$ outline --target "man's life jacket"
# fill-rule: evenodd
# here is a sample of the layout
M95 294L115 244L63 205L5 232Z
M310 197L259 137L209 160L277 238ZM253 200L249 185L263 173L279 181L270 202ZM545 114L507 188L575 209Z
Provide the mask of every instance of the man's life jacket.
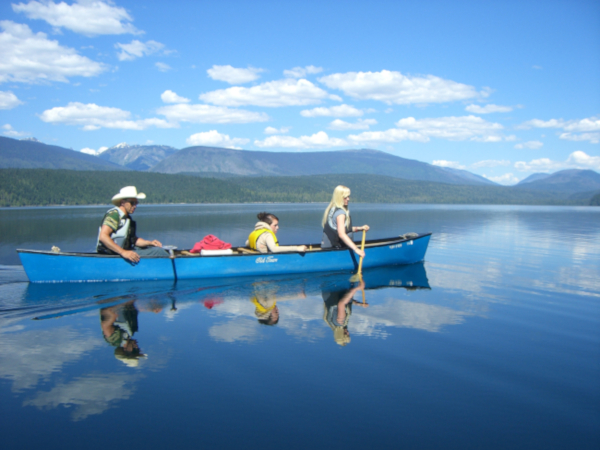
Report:
M250 234L248 239L250 248L254 250L258 250L256 244L258 240L258 239L262 234L266 232L271 234L273 237L275 244L275 245L279 246L278 241L274 232L269 229L262 228L260 229L255 230L251 233Z
M117 245L126 250L133 248L134 243L132 241L136 233L136 223L119 208L118 207L110 209L106 212L104 218L108 214L116 210L118 212L120 220L116 231L112 232L110 237ZM107 250L99 240L102 224L99 229L97 244L97 249Z

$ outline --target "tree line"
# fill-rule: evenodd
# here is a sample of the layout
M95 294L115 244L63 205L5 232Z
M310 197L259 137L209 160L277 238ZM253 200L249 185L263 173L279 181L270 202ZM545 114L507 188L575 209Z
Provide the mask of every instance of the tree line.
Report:
M40 169L0 169L0 206L7 207L32 206L109 204L112 197L124 186L135 185L139 191L147 194L146 202L159 204L196 203L328 202L336 185L343 184L351 188L354 202L383 203L496 204L581 205L590 204L590 200L572 199L557 193L525 190L502 186L486 186L458 185L421 181L408 180L368 174L340 174L282 177L246 177L210 178L187 175L124 171L113 172Z

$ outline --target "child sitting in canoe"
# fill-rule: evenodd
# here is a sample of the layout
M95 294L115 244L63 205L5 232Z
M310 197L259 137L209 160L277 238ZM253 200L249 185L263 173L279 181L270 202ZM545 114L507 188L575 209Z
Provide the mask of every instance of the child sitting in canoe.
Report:
M273 214L265 212L262 212L257 215L259 222L256 223L254 231L250 233L248 240L246 242L245 246L262 253L297 252L305 252L307 248L305 245L297 246L280 246L277 241L276 234L279 228L279 219Z

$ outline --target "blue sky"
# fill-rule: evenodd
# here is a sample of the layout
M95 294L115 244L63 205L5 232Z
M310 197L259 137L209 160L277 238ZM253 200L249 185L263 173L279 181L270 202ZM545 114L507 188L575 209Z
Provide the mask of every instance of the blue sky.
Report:
M344 1L102 1L57 2L41 1L3 2L0 6L0 134L16 138L34 137L43 142L90 153L121 143L167 145L178 148L201 145L271 151L306 151L370 148L438 165L465 169L504 184L513 184L533 173L575 168L600 170L600 1L452 1Z

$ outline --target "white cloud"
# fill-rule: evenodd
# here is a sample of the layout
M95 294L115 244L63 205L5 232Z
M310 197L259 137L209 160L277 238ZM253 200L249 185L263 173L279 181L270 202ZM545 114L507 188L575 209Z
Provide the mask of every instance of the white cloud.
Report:
M256 320L252 320L247 318L240 318L238 317L229 322L221 323L212 326L209 330L210 337L215 340L221 342L254 342L259 341L265 338L261 332L262 330Z
M408 140L424 142L428 142L431 137L456 141L468 140L482 142L498 142L504 139L499 133L504 127L497 123L488 122L477 116L463 116L461 117L449 117L418 119L410 117L399 120L396 124L397 128L384 131L365 132L358 135L352 135L348 137L350 141L359 144L393 143Z
M600 118L596 117L592 117L579 120L571 121L564 126L565 133L560 134L559 138L573 141L589 141L592 143L596 144L600 142ZM579 133L581 134L574 134Z
M455 161L439 160L433 160L432 165L441 167L445 167L459 169L466 169L466 167Z
M472 141L481 142L501 142L503 137L499 136L477 136L471 138Z
M396 124L398 128L403 129L416 131L428 137L432 137L457 141L470 140L484 142L497 142L503 139L498 133L504 128L501 124L486 121L480 117L470 115L470 116L417 119L410 117L399 120Z
M115 44L115 48L122 50L116 55L120 61L130 61L140 57L147 56L159 52L165 48L164 44L151 40L144 43L138 40L134 40L128 44L123 44L119 43Z
M245 123L264 122L270 119L267 114L239 109L234 109L216 106L200 104L191 105L187 104L177 104L162 107L157 110L158 114L166 116L169 121L180 122L203 123L223 124L228 123Z
M510 112L514 108L507 106L503 106L491 104L488 104L482 107L482 106L474 104L470 104L464 109L468 112L479 114L498 113Z
M2 126L3 132L4 135L15 138L19 137L23 137L29 135L29 133L23 132L19 132L15 130L14 129L10 124L6 124Z
M588 169L592 169L600 172L600 156L591 156L582 151L575 151L569 155L569 158L567 159L567 163L577 168Z
M344 121L340 119L336 119L329 124L329 128L333 130L358 130L369 129L370 126L378 123L375 119L358 119L356 123L351 123Z
M562 133L558 138L567 140L576 141L590 141L590 143L596 144L600 142L600 133L583 133L579 134L567 133Z
M38 33L34 34L27 25L23 25L8 21L0 21L0 27L4 30L0 35L0 82L12 81L28 83L50 81L68 82L68 77L79 76L88 77L95 76L106 70L106 66L79 55L73 49L60 46L57 41L48 40L45 33Z
M545 121L538 119L534 119L526 121L518 127L522 129L537 128L561 128L565 125L565 121L561 119L553 119Z
M485 167L489 168L501 166L508 166L512 163L508 160L483 160L485 161L480 161L473 164L470 167L474 169Z
M415 132L410 132L404 129L399 129L395 128L384 131L369 131L361 133L357 135L352 135L348 136L349 141L355 144L370 144L391 143L395 143L407 140L426 142L430 139L425 135Z
M49 391L38 391L34 397L24 401L24 406L34 406L41 410L53 409L63 406L71 409L71 417L73 421L82 420L92 415L102 414L107 410L116 406L117 402L129 399L135 391L134 383L139 380L139 375L112 373L114 374L90 374L77 378L69 382L59 382Z
M167 72L173 69L168 65L168 64L160 62L156 62L155 65L159 71L163 72Z
M445 325L460 324L469 313L454 310L448 307L401 300L387 297L381 303L376 301L368 309L356 308L353 313L350 326L352 334L384 338L390 334L385 330L389 327L405 327L421 329L431 332L439 332ZM331 339L331 334L322 327L323 309L321 291L310 293L312 289L308 287L306 300L300 301L278 302L282 319L278 325L288 334L296 338L313 342L324 339ZM211 328L210 335L215 339L231 342L257 340L263 336L255 332L260 330L255 319L251 321L245 316L250 316L248 309L243 303L249 303L241 300L238 308L230 307L237 302L228 297L227 302L212 310L218 314L233 316L232 320L222 323L217 327ZM378 295L372 289L368 294L370 299ZM226 304L229 308L222 308Z
M107 150L108 150L109 147L104 146L106 147L101 147L97 150L92 149L87 147L80 150L81 153L83 153L91 155L96 156L102 153Z
M325 132L321 131L310 136L302 136L298 138L289 136L271 136L262 141L258 140L254 140L254 145L261 148L295 148L299 149L318 148L324 148L347 145L347 142L342 139L334 138L330 138Z
M202 94L198 97L203 101L214 104L224 106L234 106L251 105L267 107L277 107L315 104L326 98L337 99L337 96L332 96L309 81L304 79L297 80L293 79L286 79L268 82L248 88L242 87L232 87L227 89L214 91Z
M23 102L18 99L17 96L10 91L0 91L0 109L7 109L5 110L11 109L23 103Z
M483 175L483 176L491 181L504 185L513 185L519 182L521 180L520 179L511 173L509 173L499 176L489 176Z
M522 143L515 145L514 149L538 149L542 147L543 143L539 141L527 141L529 142Z
M515 168L518 170L528 172L552 172L564 169L564 163L550 160L549 158L540 158L529 162L519 161L515 163Z
M284 134L290 131L290 127L282 127L278 129L273 127L269 127L271 126L265 128L264 133L269 135L276 134Z
M422 77L412 77L403 75L399 72L383 70L379 72L358 72L338 73L319 78L320 82L333 89L339 89L351 97L363 100L377 100L390 104L410 104L415 103L419 104L449 102L482 96L486 96L486 92L478 93L474 87L430 75Z
M552 119L545 121L538 119L534 119L523 123L518 127L523 129L536 128L555 128L564 130L566 132L559 134L560 139L575 141L588 141L595 144L600 143L600 117L591 117L583 119L566 121L562 119Z
M292 78L303 78L310 74L316 74L322 72L323 68L310 65L311 66L300 67L296 67L290 70L284 70L284 76Z
M189 103L190 101L189 99L182 97L178 95L174 92L170 90L165 90L161 95L161 100L165 103Z
M221 66L217 65L213 65L207 72L210 78L217 80L226 82L230 84L244 84L255 80L260 77L260 73L264 72L264 69L248 67L249 68L235 68L230 65Z
M130 23L132 19L124 8L115 6L111 2L97 1L86 1L80 0L70 5L64 2L56 3L49 1L33 1L26 3L12 4L13 11L23 13L30 19L42 19L57 28L65 28L74 32L90 36L98 35L135 34L141 33Z
M564 126L564 130L570 132L581 132L600 131L600 118L596 117L592 117L584 119L571 121Z
M48 123L80 126L84 130L88 131L103 128L107 128L133 130L143 130L150 127L165 128L173 128L178 125L166 121L162 119L155 118L136 120L130 120L131 113L117 108L99 106L95 104L84 104L77 102L72 102L64 107L57 107L44 111L40 116L41 120Z
M552 172L567 169L589 169L597 171L600 171L600 156L591 156L582 151L575 151L569 155L566 161L555 161L545 158L536 159L529 162L520 161L515 163L515 168L520 171L531 172Z
M237 149L241 149L236 145L243 145L249 142L249 139L241 138L232 138L228 135L219 133L215 130L210 130L212 131L197 133L192 135L185 141L190 145L209 146L213 146Z
M352 332L356 334L375 336L387 336L386 327L402 327L419 329L431 332L439 332L444 326L462 324L467 314L444 306L426 304L392 298L387 298L383 304L373 305L366 309L353 313Z
M0 329L0 378L13 381L13 392L21 390L35 388L40 381L49 379L50 375L54 373L61 373L64 366L76 361L84 355L105 344L96 336L68 327L58 327L45 330L35 330L19 332L4 332Z
M302 110L300 114L304 117L361 117L364 113L363 111L352 106L344 104L336 106L330 107L320 107L314 108L310 110Z

